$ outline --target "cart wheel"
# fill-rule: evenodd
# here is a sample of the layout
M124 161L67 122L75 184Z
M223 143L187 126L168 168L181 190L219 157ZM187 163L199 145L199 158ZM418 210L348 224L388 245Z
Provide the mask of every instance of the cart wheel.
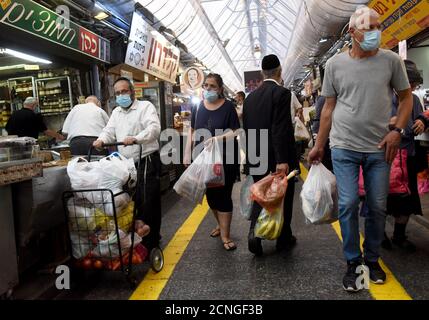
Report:
M152 269L157 273L161 271L164 265L164 258L162 250L159 248L153 248L150 254L150 261Z

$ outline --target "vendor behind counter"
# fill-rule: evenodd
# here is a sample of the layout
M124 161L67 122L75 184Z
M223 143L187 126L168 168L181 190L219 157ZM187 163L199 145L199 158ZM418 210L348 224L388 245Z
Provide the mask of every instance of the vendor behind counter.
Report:
M36 98L32 97L27 97L24 103L24 107L20 110L15 111L10 118L6 126L6 130L9 135L16 135L19 137L32 137L36 139L38 138L40 132L42 132L46 135L54 138L60 141L66 139L62 135L54 131L47 128L44 122L41 114L35 113L35 110L38 106L38 102Z

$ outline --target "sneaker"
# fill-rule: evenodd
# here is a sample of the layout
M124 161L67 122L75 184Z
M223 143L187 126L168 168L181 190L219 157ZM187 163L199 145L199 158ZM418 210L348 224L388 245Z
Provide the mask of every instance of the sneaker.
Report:
M414 244L405 238L401 239L397 239L393 237L392 239L392 243L402 249L407 252L412 253L416 252L417 248Z
M384 284L386 280L386 274L381 267L378 262L371 262L365 261L365 265L368 266L370 273L370 281L376 284Z
M250 252L257 256L261 256L263 254L263 250L261 242L261 238L258 238L254 236L254 229L252 229L249 231L248 240L248 248Z
M348 292L357 292L361 290L362 290L362 288L358 288L357 285L357 280L360 275L356 272L357 267L361 265L359 262L348 262L347 265L347 271L344 277L343 278L343 288Z

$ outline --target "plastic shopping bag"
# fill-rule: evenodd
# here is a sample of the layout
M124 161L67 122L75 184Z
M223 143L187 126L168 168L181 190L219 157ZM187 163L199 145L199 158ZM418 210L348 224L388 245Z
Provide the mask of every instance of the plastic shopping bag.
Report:
M95 189L98 187L98 182L101 176L101 171L100 167L99 162L89 162L84 158L80 157L76 157L69 161L67 168L67 173L71 183L72 190Z
M87 238L83 237L77 233L70 233L70 238L72 246L72 256L76 259L80 259L86 257L91 250L92 245L91 244L90 240Z
M206 166L204 158L206 153L202 152L198 156L195 160L184 172L179 179L175 184L173 188L179 195L188 199L194 203L202 203L206 188L205 181L205 174Z
M309 141L311 138L310 134L304 123L298 118L300 117L295 117L295 133L294 131L296 141Z
M214 142L213 142L202 151L205 163L207 166L205 173L204 181L207 188L212 188L221 187L225 185L225 176L223 164L222 154L220 148L219 142L215 140Z
M262 207L270 212L275 211L279 207L283 200L286 193L287 188L288 184L288 177L284 175L275 174L271 174L251 186L251 198L259 203Z
M99 235L98 239L98 243L96 247L92 250L92 254L96 257L114 258L119 256L119 251L118 240L116 232L112 232L108 234ZM119 234L120 240L119 242L121 246L121 250L122 256L126 252L131 248L131 233L127 234L123 231L119 229ZM134 233L134 246L136 246L143 240L138 235Z
M313 165L310 170L307 178L303 186L301 194L303 212L308 222L314 224L328 224L338 220L338 196L335 176L322 164Z
M253 177L249 175L250 176L247 176L241 188L240 193L240 211L242 216L248 220L250 220L253 205L253 201L251 197L251 193L250 189L251 187L254 183Z
M128 181L130 175L128 167L129 165L126 158L118 158L119 153L114 153L100 160L100 168L102 172L101 177L98 188L103 189L107 189L111 190L114 194L118 193L122 191L123 187Z
M256 237L268 240L273 240L278 239L282 231L284 221L283 212L283 200L280 205L274 210L270 212L264 208L258 218L255 227L255 237Z

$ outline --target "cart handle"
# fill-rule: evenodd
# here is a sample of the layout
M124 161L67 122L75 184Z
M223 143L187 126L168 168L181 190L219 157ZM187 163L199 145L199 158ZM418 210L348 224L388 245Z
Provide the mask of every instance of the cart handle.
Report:
M126 146L131 146L129 145L125 145L124 142L114 142L112 143L103 143L103 144L102 148L105 149L109 147ZM95 148L91 145L88 152L88 157L87 161L90 162L92 154L92 150L95 149ZM141 159L142 149L142 145L140 145L140 157ZM132 145L136 145L137 144L136 142Z

